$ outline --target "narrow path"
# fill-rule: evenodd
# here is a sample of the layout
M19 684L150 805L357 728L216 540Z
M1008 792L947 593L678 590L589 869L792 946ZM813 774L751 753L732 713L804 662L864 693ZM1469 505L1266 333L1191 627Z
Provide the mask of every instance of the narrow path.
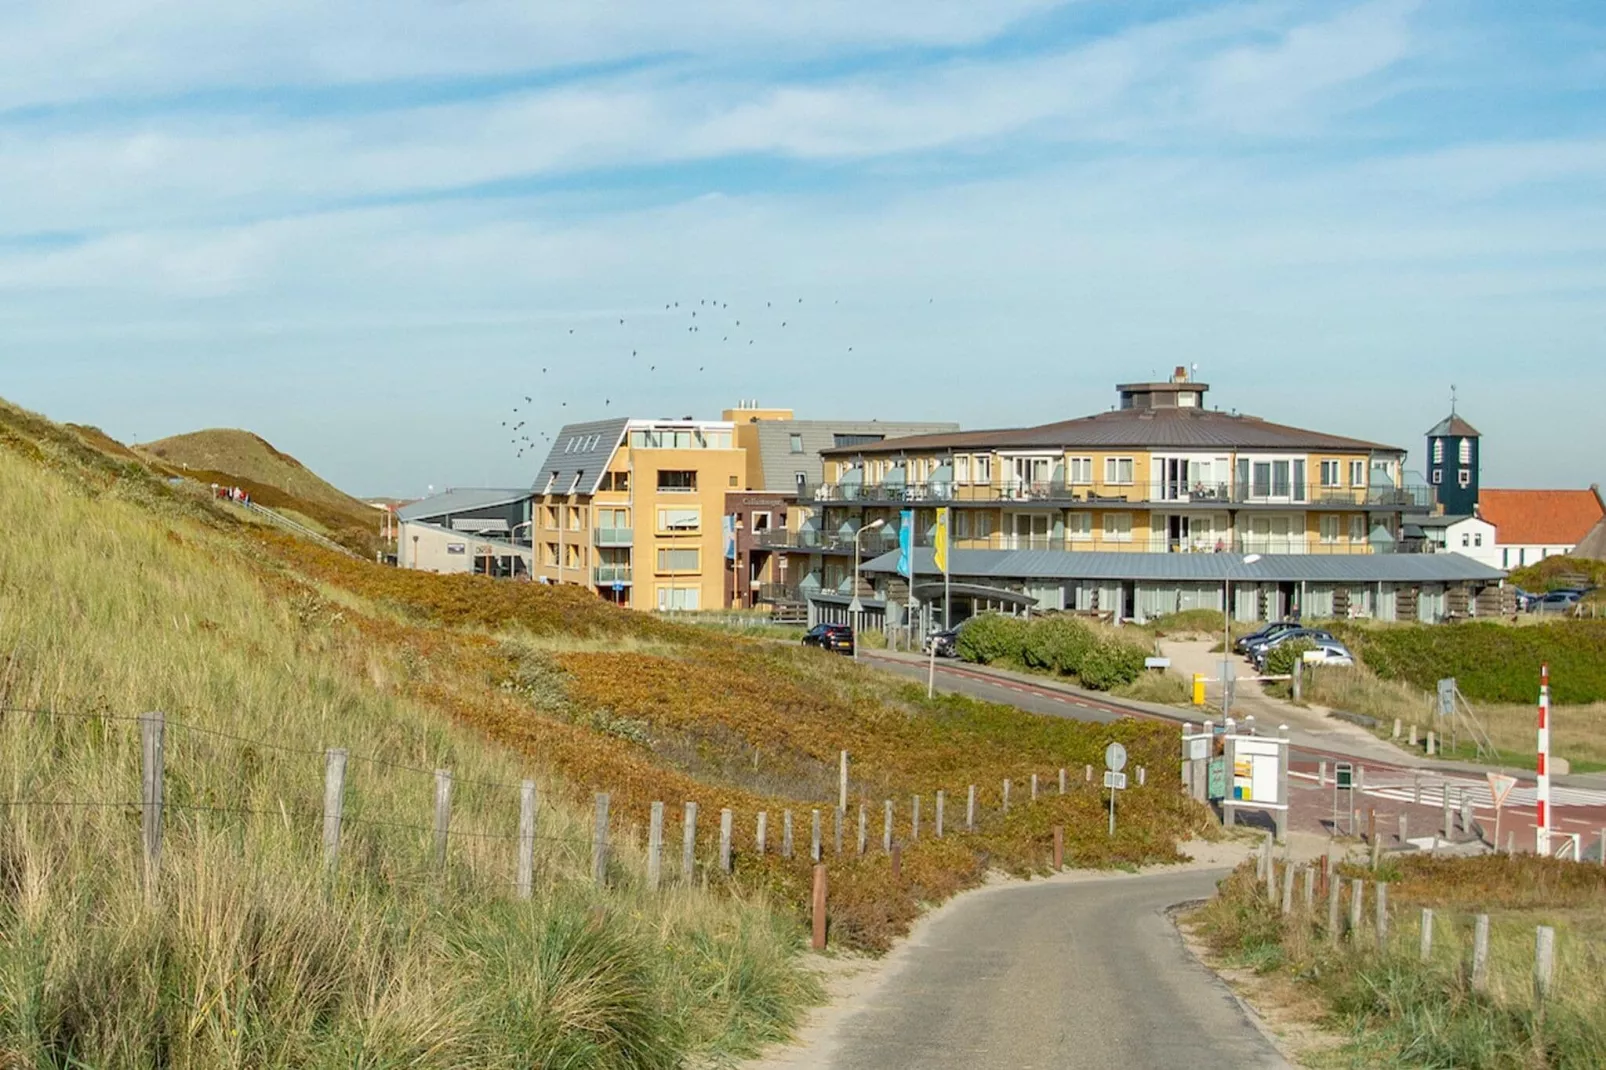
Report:
M859 1009L782 1065L836 1070L942 1070L996 1066L1019 1070L1072 1066L1106 1066L1235 1070L1287 1066L1225 986L1189 955L1167 912L1171 906L1210 897L1226 869L1194 869L1135 875L1081 875L999 887L970 895L927 925L900 954L900 961Z

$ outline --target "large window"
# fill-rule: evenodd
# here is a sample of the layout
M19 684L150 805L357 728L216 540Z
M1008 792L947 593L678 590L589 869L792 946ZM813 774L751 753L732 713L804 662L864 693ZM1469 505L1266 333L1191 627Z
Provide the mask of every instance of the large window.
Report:
M970 455L959 455L954 458L954 465L955 481L962 484L970 483L971 461Z
M1350 460L1349 465L1349 484L1353 487L1365 487L1365 462L1358 460Z
M1120 512L1105 512L1103 518L1103 533L1105 541L1114 542L1129 542L1132 537L1132 517L1130 513Z
M991 484L991 455L979 454L974 457L974 481L979 484Z
M1108 457L1105 462L1105 483L1112 485L1129 485L1133 483L1134 477L1134 460L1129 457Z
M567 508L567 528L571 531L578 531L582 529L582 510L577 507L571 506Z
M662 547L657 549L657 571L662 572L697 572L700 567L700 553L698 548L674 548Z
M1340 528L1340 518L1335 515L1323 515L1320 519L1320 538L1323 543L1335 543L1339 540Z
M657 489L661 492L694 492L697 488L697 470L659 470L657 474Z
M803 436L797 433L793 433L789 435L790 447L791 454L801 454L805 452Z
M1341 485L1340 481L1341 467L1340 462L1336 460L1324 460L1320 462L1319 471L1321 486L1325 488L1334 488Z
M660 612L675 611L697 611L700 607L700 591L696 586L688 587L660 586L657 589L657 607Z
M1093 515L1089 512L1071 512L1066 515L1065 529L1067 538L1074 541L1078 541L1091 539L1093 527Z
M625 492L629 490L629 471L604 472L599 485L599 491Z
M883 441L885 436L878 433L833 433L834 447L844 447L869 444Z
M1067 482L1072 485L1090 485L1093 481L1093 461L1091 457L1073 457L1068 459L1067 472Z
M694 507L689 508L658 508L657 513L657 530L667 532L696 532L700 530L700 510Z

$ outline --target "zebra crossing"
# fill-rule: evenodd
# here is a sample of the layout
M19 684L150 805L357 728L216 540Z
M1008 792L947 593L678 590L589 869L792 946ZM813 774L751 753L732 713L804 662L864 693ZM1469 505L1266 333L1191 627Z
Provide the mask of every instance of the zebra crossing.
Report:
M1420 804L1431 807L1442 807L1447 796L1452 806L1459 807L1464 797L1475 809L1492 810L1494 805L1487 780L1465 780L1457 778L1424 778L1421 784ZM1552 807L1606 807L1606 791L1591 789L1551 786L1550 797ZM1415 804L1418 800L1415 782L1407 784L1368 784L1361 794L1378 798ZM1534 785L1518 783L1504 801L1505 808L1535 807L1537 800L1537 790Z

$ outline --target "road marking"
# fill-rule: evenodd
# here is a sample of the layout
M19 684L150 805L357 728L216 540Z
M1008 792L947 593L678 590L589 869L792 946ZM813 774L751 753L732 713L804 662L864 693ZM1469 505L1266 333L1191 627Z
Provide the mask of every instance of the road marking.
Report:
M1452 805L1458 805L1462 792L1476 809L1493 810L1493 801L1486 781L1448 780L1422 783L1422 806L1442 807L1447 792L1452 792ZM1552 805L1559 807L1606 807L1606 791L1561 787L1552 787ZM1416 797L1415 786L1390 786L1366 788L1364 794L1400 802L1414 802ZM1513 789L1506 803L1506 810L1536 806L1537 792L1534 786L1520 785Z

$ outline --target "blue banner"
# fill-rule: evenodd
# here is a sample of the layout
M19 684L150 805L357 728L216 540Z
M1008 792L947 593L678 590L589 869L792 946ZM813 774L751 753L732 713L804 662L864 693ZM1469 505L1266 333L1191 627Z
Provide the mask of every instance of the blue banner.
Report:
M734 560L736 556L735 525L735 516L726 514L723 518L722 531L724 539L724 556L730 560Z
M914 537L914 510L902 510L898 539L899 547L899 556L897 564L897 572L912 581L912 556Z

